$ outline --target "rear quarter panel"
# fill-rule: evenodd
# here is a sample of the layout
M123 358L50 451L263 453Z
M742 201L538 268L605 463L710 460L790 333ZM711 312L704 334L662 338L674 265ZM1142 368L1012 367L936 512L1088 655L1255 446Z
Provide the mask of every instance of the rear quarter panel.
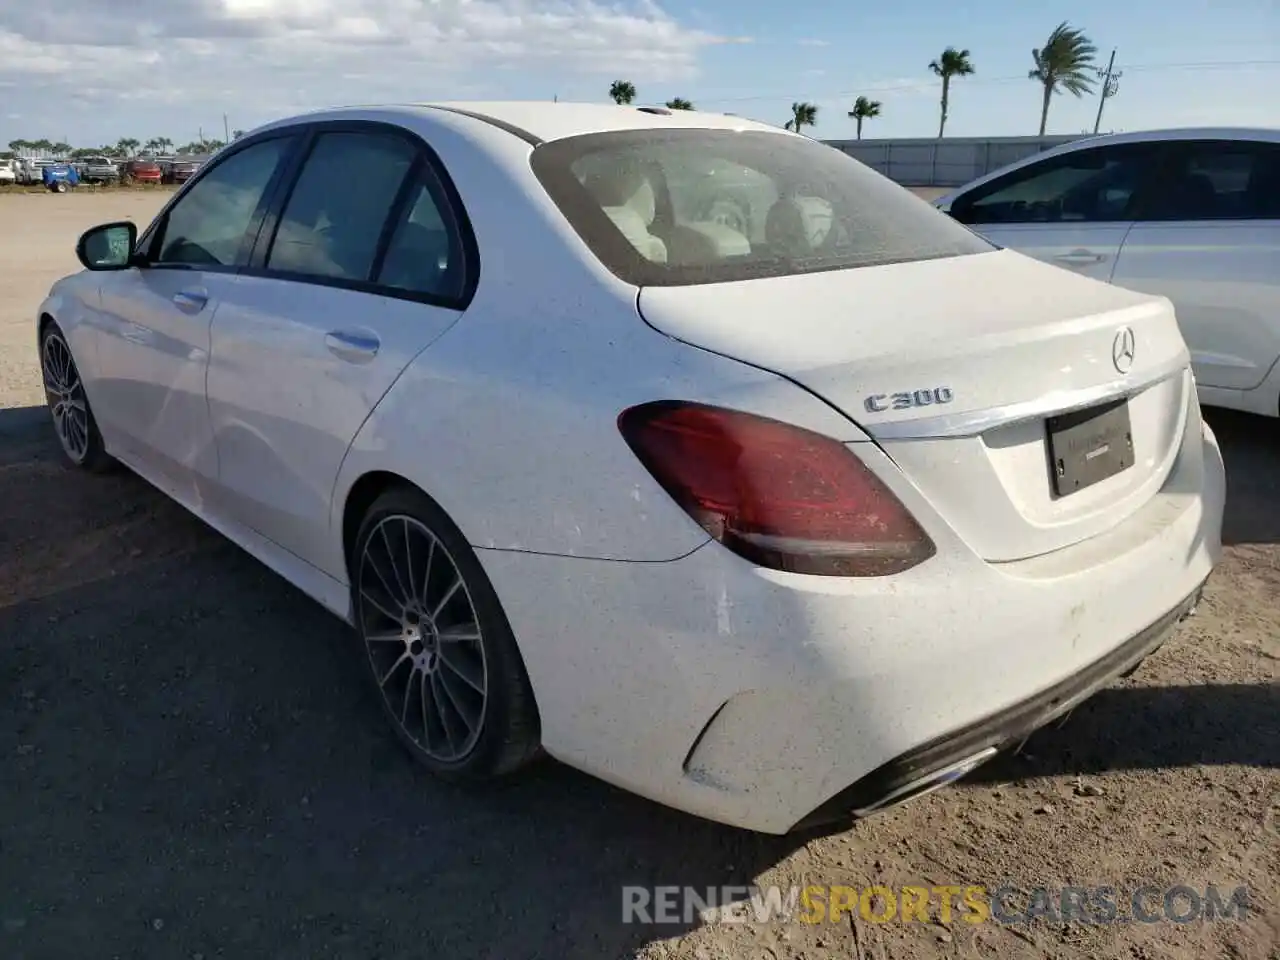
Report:
M636 311L636 289L618 282L589 252L535 179L528 165L530 147L510 134L473 120L423 132L454 178L477 237L481 262L478 292L464 317L410 365L361 429L342 466L333 495L333 527L339 531L348 493L362 474L380 469L406 477L438 501L475 547L622 560L670 560L706 543L708 535L677 507L636 460L616 427L617 416L630 405L660 399L703 400L786 420L846 441L866 438L851 421L782 377L679 343L647 326ZM329 559L334 575L346 576L341 551Z

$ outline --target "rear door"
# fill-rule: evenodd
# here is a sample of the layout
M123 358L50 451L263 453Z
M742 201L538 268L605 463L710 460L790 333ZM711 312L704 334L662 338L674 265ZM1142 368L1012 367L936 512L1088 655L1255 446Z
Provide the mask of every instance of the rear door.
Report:
M468 303L478 274L473 241L458 199L437 158L419 138L399 127L364 122L316 125L296 176L273 203L250 263L222 303L213 327L206 395L219 458L219 490L237 520L322 570L329 550L330 501L338 470L354 437L370 412L414 357L455 323ZM345 571L328 569L330 576L343 577Z
M1280 143L1234 140L1197 140L1176 143L1161 188L1149 198L1150 211L1128 232L1112 282L1137 290L1164 295L1172 299L1200 386L1245 391L1261 385L1280 355Z
M1096 279L1110 281L1123 240L1133 223L1133 211L1143 200L1144 186L1152 181L1161 158L1161 143L1135 143L1083 148L1026 165L954 197L949 213L996 244Z

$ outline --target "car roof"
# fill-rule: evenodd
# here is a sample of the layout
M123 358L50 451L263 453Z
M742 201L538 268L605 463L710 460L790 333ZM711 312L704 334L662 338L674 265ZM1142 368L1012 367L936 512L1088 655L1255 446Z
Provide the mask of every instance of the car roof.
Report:
M1097 135L1070 142L1071 144L1113 142L1138 142L1184 140L1251 140L1280 141L1280 128L1254 127L1180 127L1105 134Z
M353 111L366 110L384 115L397 113L407 117L428 117L444 112L467 116L497 126L533 143L544 142L586 134L625 130L677 128L766 131L788 136L795 136L777 127L727 114L669 109L660 105L624 105L551 101L441 101L436 102L401 104L370 104L317 111L291 118L283 123L323 119L327 114L351 117Z

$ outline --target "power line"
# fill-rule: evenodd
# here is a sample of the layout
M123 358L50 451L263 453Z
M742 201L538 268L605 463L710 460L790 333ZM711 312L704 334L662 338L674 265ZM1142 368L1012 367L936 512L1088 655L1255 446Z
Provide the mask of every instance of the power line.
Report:
M1236 69L1255 67L1280 67L1280 59L1258 59L1260 60L1216 61L1139 64L1124 67L1127 72L1146 72L1183 70ZM923 78L919 81L903 81L890 84L869 85L860 89L821 94L804 94L806 98L818 100L840 99L861 95L916 89L926 86L934 86L935 82ZM728 97L702 96L698 102L719 103L739 103L794 99L799 95L792 93ZM966 88L973 85L1021 82L1027 82L1028 78L1025 74L996 77L964 77L963 84Z

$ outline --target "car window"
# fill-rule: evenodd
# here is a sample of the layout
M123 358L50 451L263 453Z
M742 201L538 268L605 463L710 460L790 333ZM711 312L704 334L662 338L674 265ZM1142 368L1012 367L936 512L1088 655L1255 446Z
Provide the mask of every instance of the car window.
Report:
M396 289L448 299L456 299L462 296L465 279L462 245L451 217L443 215L447 210L425 181L420 180L413 189L406 214L395 229L376 279L379 284Z
M403 138L382 134L336 132L319 135L283 211L267 260L266 269L288 273L353 281L369 281L377 254L379 241L399 191L417 152L412 144Z
M227 157L212 168L179 199L169 212L163 229L161 250L155 260L161 263L233 266L238 264L246 232L287 148L289 138L275 138L249 146Z
M951 206L951 215L965 224L1096 222L1124 220L1132 217L1138 190L1155 174L1158 149L1157 144L1133 144L1084 149L1034 163L982 185L956 199Z
M1280 144L1238 141L1197 141L1184 144L1176 153L1161 189L1153 201L1152 219L1167 220L1250 219L1280 218Z
M807 138L752 131L689 129L648 129L576 136L543 144L532 152L533 169L543 186L596 256L621 279L639 285L702 284L989 252L992 246L895 184L840 151Z

